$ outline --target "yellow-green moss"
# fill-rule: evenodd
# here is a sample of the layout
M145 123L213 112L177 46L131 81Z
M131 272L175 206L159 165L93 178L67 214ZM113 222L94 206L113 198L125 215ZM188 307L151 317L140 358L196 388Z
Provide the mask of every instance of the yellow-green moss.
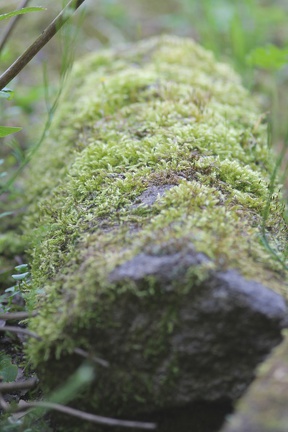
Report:
M283 263L287 233L283 217L283 208L277 190L271 199L270 182L274 166L274 158L267 144L266 127L261 121L261 114L253 99L241 85L238 76L226 65L217 63L211 54L190 40L168 37L161 37L118 49L88 56L76 64L67 90L49 136L34 160L26 181L27 199L30 203L25 224L26 237L31 254L32 284L27 288L26 297L31 309L40 305L40 316L31 320L30 326L43 338L43 342L31 341L27 348L29 356L36 366L52 360L54 351L59 356L77 346L94 350L88 330L105 328L106 313L123 291L138 296L133 283L115 287L107 282L107 276L115 267L145 250L158 249L173 240L175 247L191 243L210 258L209 268L235 268L247 278L253 278L281 292L285 292ZM157 186L174 185L151 206L135 205L137 198L152 185ZM267 237L275 254L261 242L261 231L268 200L271 201L269 215L266 219ZM204 267L191 275L180 296L208 270ZM147 281L146 294L152 303L157 302L157 294L152 281ZM164 349L169 327L162 323L159 349ZM147 354L150 361L154 354Z

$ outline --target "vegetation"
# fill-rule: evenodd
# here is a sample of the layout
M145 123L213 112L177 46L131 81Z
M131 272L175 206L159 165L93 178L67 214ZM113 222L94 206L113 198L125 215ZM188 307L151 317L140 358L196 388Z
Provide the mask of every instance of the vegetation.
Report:
M24 251L24 239L17 235L23 225L23 209L19 207L19 196L26 194L33 200L40 184L29 184L24 191L18 175L28 163L36 174L41 176L41 168L34 156L39 150L43 156L50 157L47 149L42 146L43 140L50 130L59 100L73 57L72 47L78 42L75 53L77 57L88 51L112 45L118 40L133 41L152 34L173 33L195 37L206 47L212 50L218 59L229 61L240 73L246 86L257 93L270 128L270 144L279 153L279 160L276 167L269 167L270 183L270 196L262 197L261 186L257 185L259 196L258 206L262 211L264 227L269 221L270 203L276 192L276 170L285 180L286 170L287 101L284 96L287 90L288 34L286 27L288 10L285 2L275 1L240 0L235 2L206 0L202 2L191 0L153 2L155 1L103 0L94 5L88 3L89 14L85 17L85 26L75 22L63 28L62 36L44 49L48 60L44 69L36 62L27 66L14 82L0 92L1 100L1 164L2 196L0 251L3 256L1 263L0 279L3 284L1 295L2 310L6 313L26 313L26 307L23 303L22 292L30 282L30 274ZM50 1L48 11L33 6L20 13L27 12L1 52L1 67L9 66L13 58L24 51L23 30L33 40L42 25L55 15L55 10L60 7L58 1ZM16 362L21 370L21 362L15 353L8 353L0 358L0 366L4 381L13 381L15 377L15 368L12 363ZM6 430L27 430L32 421L26 416L23 420L16 419L14 425L6 425ZM18 7L18 2L14 1L8 7L0 2L4 9L0 19L5 19L1 25L20 12L11 12L13 6ZM87 381L87 377L80 374L72 393L76 394ZM269 253L275 256L275 248L263 231L263 241ZM45 429L40 419L32 432ZM66 398L50 397L54 402L66 403ZM104 94L106 83L105 73L101 79ZM114 101L107 102L107 111L113 108ZM283 265L283 258L276 255L279 265ZM247 175L251 184L253 176L249 171ZM221 165L224 176L228 169ZM246 191L239 191L239 200ZM64 221L59 229L65 231ZM141 189L141 181L135 185ZM17 133L11 140L10 134ZM60 245L54 244L55 251ZM257 119L253 123L257 128ZM78 91L81 98L81 87Z

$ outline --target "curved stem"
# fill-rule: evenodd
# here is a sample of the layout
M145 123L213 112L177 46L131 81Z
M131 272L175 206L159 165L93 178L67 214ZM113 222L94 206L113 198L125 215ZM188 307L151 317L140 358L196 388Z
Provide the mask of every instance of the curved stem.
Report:
M34 338L38 340L42 340L40 336L39 336L35 333L28 330L24 328L15 326L3 326L5 327L0 327L0 332L9 332L19 334L23 334Z
M8 321L13 320L20 320L29 318L34 317L39 314L38 313L37 311L32 311L34 312L16 312L0 313L0 320Z
M19 390L23 390L32 388L38 383L38 379L36 378L32 378L23 382L8 382L10 383L5 382L1 382L0 385L0 393L12 393Z
M156 429L156 424L154 423L141 422L135 421L123 420L112 418L105 417L92 414L88 413L66 406L55 403L49 402L29 402L22 406L12 412L20 412L27 409L36 407L50 409L58 411L93 423L101 424L110 426L114 426L130 428L137 428L141 429L152 430Z

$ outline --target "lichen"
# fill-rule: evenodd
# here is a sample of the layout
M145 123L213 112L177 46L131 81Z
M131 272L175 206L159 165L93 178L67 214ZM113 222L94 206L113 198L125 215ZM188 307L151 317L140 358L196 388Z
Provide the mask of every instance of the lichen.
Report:
M160 37L117 49L91 55L76 64L49 136L36 156L26 176L26 199L29 205L24 227L31 258L32 283L24 291L30 309L38 307L41 315L32 319L29 326L41 336L42 341L30 341L27 347L28 356L43 373L43 381L47 387L52 385L53 368L45 371L45 363L72 352L76 345L92 351L99 349L90 332L104 330L105 326L120 325L109 321L109 312L121 299L121 294L140 296L146 307L157 304L157 289L149 279L142 293L137 292L133 283L124 283L119 287L108 282L107 277L115 267L148 249L159 250L173 240L174 248L189 243L210 258L209 265L191 272L187 283L179 295L185 295L188 286L194 286L212 269L236 268L244 277L255 279L285 295L284 269L287 232L283 217L283 206L278 190L272 195L270 182L274 167L274 158L267 143L266 128L256 103L242 86L237 75L226 65L216 62L212 55L190 40L173 37ZM148 362L165 352L165 342L176 312L169 309L162 322L150 331L159 336L156 344L142 347ZM171 185L153 205L135 205L139 196L152 185ZM114 378L129 390L118 403L119 413L125 401L137 394L132 380L129 384L116 369ZM269 242L269 249L261 240L264 231ZM94 398L96 409L100 395L96 392ZM132 335L140 346L143 341ZM139 400L151 392L136 396ZM174 378L166 377L170 386Z

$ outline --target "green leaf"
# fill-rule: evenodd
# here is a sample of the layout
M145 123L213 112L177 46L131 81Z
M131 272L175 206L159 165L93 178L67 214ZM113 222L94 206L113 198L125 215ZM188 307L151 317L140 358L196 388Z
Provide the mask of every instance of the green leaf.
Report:
M14 214L14 212L12 211L6 211L8 212L4 212L0 213L0 219Z
M247 58L247 63L251 65L261 67L267 69L277 70L284 66L284 65L288 63L288 48L280 48L273 45L266 45L268 46L256 48L252 51Z
M4 382L10 382L15 380L17 376L18 372L18 367L12 363L10 357L9 357L5 355L1 355L0 358L0 375Z
M14 268L18 271L27 270L28 266L28 264L22 264L17 266Z
M13 295L18 294L19 290L18 292L18 288L15 284L15 286L10 287L4 290L6 291L3 292L8 293L12 293Z
M0 138L2 138L6 136L17 132L21 130L23 128L19 127L10 127L0 126Z
M18 15L22 15L30 12L46 10L45 8L39 7L26 7L28 8L24 8L17 10L15 10L11 12L3 14L0 15L0 21L2 20L11 18Z
M25 279L29 274L29 272L24 272L26 273L18 274L11 275L12 278L17 281Z
M12 99L13 97L14 92L11 90L5 87L6 88L3 88L0 92L0 96L1 98Z

